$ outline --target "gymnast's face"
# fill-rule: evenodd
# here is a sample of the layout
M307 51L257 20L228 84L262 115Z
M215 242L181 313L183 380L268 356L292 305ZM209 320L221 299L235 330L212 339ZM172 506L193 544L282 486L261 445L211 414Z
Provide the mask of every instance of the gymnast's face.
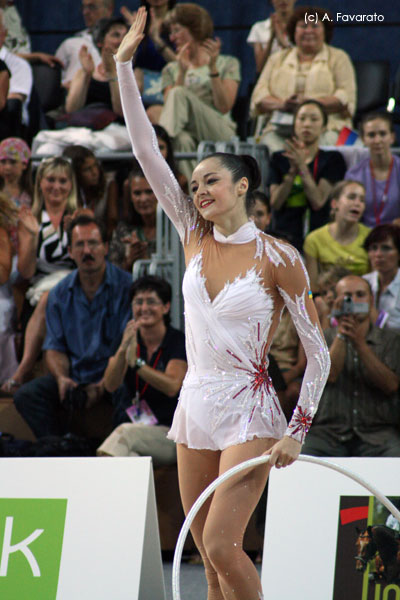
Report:
M246 214L245 205L245 198L248 187L248 182L246 178L241 178L238 182L233 182L231 171L221 165L221 163L217 158L213 157L202 161L196 166L193 172L191 183L191 192L195 206L203 218L218 224L237 218L239 214Z

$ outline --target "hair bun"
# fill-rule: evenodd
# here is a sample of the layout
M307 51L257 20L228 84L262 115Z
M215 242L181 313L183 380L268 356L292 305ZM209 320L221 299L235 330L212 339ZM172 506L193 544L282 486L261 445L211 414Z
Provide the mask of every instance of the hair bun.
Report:
M255 158L250 155L244 154L246 155L240 155L240 157L247 168L249 173L249 178L248 176L249 184L249 190L252 191L258 189L261 184L261 175L259 167L257 162Z

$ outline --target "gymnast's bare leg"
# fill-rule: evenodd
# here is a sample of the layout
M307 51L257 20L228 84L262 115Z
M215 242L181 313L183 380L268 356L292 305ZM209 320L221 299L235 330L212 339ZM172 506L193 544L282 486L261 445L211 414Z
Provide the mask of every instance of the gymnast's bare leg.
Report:
M205 502L193 522L191 530L196 545L203 559L208 583L208 600L260 600L262 596L261 583L256 569L243 549L243 538L247 525L265 486L270 469L269 465L262 465L243 472L231 478L217 488L212 497ZM239 463L260 455L273 446L277 440L264 438L229 447L222 451L200 450L191 449L181 444L177 445L179 481L182 503L186 515L204 489L217 477Z

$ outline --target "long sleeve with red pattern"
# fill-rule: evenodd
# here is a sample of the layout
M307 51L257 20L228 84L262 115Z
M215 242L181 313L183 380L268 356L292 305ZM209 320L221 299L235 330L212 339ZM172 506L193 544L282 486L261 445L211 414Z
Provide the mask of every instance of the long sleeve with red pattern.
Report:
M305 351L307 359L307 366L305 371L298 401L285 434L302 443L318 408L318 404L330 371L330 358L329 351L320 327L310 288L310 282L302 260L297 250L287 244L276 240L267 252L271 257L271 247L275 247L279 251L274 253L275 259L275 284L290 313Z

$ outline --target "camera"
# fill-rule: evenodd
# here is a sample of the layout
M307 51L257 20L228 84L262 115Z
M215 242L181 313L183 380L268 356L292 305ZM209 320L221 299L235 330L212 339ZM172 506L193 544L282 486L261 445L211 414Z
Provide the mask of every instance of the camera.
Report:
M332 311L332 316L336 317L336 318L340 317L344 315L359 314L368 314L369 310L369 303L361 303L353 302L352 298L350 294L346 294L343 299L342 304L340 308Z

